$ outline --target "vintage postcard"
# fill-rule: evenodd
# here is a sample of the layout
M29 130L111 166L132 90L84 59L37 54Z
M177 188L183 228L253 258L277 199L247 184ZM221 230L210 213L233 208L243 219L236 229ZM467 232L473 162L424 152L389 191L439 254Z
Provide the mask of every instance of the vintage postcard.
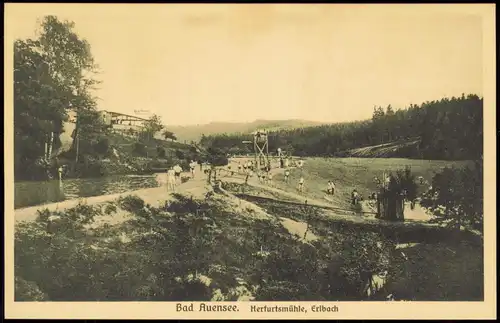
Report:
M161 319L419 319L496 318L496 118L495 5L282 4L11 4L5 4L5 106L4 110L5 212L5 311L7 318Z

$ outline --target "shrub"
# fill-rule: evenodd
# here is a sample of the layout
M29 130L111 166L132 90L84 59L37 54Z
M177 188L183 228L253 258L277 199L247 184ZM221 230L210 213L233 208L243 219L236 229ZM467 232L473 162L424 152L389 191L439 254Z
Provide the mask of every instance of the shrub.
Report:
M147 156L147 152L146 147L143 143L140 143L138 142L134 144L133 153L135 155L139 157L143 157Z
M447 167L433 177L431 187L422 197L421 205L427 208L437 217L437 221L445 222L449 225L458 227L463 226L483 231L483 165L477 162L474 167L454 168L456 167Z
M101 138L98 142L94 147L95 152L101 155L107 155L109 151L110 147L109 139L107 138Z

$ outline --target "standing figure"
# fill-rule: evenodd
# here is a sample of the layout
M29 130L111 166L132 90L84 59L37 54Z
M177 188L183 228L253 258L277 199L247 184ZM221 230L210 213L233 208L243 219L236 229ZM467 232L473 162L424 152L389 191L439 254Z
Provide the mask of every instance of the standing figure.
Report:
M272 173L270 172L268 172L268 184L272 186Z
M358 203L359 199L359 194L355 188L352 192L351 196L352 202L351 200L352 205L356 205Z
M299 192L301 192L302 194L304 187L304 178L301 176L299 180L298 187Z
M175 177L177 185L179 185L181 183L181 179L182 167L181 169L180 165L176 164L173 168L175 175Z
M172 166L167 172L167 191L175 191L176 181L174 168Z
M289 181L289 177L290 173L289 169L286 169L284 173L284 177L285 183L288 183Z
M189 166L190 166L191 174L193 179L195 176L195 172L196 162L193 160L192 160Z
M299 160L297 164L298 166L298 168L302 169L303 165L303 160Z
M64 169L62 165L58 168L58 175L59 181L62 181L62 177Z

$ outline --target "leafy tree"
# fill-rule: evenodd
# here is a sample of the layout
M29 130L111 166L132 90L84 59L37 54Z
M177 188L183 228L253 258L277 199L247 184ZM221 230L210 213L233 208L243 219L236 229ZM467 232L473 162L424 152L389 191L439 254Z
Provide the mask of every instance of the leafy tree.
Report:
M456 168L454 167L447 167L433 177L431 188L424 195L420 204L429 209L436 217L437 221L446 223L448 225L459 229L462 227L483 231L483 166L481 161L477 161L473 167Z
M167 140L169 139L173 141L177 140L177 138L173 132L167 130L166 129L163 133L164 138Z
M162 130L164 127L162 123L161 119L158 115L154 114L144 123L144 128L143 133L144 137L151 138L153 138L155 134Z
M16 40L14 44L14 112L15 146L15 178L28 178L40 173L38 165L42 164L39 160L44 158L46 144L55 150L60 142L57 137L63 132L63 123L67 118L68 109L85 110L95 110L95 100L90 93L98 82L93 78L97 69L90 51L90 45L73 31L74 23L66 21L61 22L54 16L47 16L41 21L37 39ZM49 140L51 133L55 133L53 143Z
M217 176L216 167L224 166L228 165L229 161L227 157L227 155L223 150L213 147L211 147L207 149L207 161L210 165L210 169L208 177L208 181L210 184L212 176L213 175L214 177L214 183L217 179Z

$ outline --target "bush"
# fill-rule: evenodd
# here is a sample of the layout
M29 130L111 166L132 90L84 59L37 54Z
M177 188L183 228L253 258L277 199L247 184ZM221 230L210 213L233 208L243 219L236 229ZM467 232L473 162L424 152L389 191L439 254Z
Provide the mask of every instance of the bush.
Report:
M140 157L145 157L147 156L147 152L146 147L144 144L140 143L136 143L134 144L133 153L134 155Z
M148 300L175 301L188 300L210 301L216 290L225 293L220 299L234 299L239 279L243 279L250 290L258 285L256 299L261 300L307 300L364 299L359 290L367 274L384 268L385 244L378 235L352 232L338 233L333 237L311 245L303 243L290 235L277 219L257 219L228 210L226 202L217 200L198 200L176 194L173 201L161 208L151 207L138 197L128 196L119 200L119 207L137 215L123 224L90 229L85 226L102 213L101 209L83 205L58 213L43 211L37 221L20 225L16 230L15 255L16 276L33 283L31 289L38 285L40 292L47 295L47 300L60 301ZM17 294L34 295L19 284ZM201 281L200 274L206 275L213 281L208 284ZM114 208L105 207L104 212L113 212ZM257 253L263 245L266 254Z
M157 157L160 158L165 158L166 154L166 152L164 148L159 146L158 148L157 146Z
M98 142L94 147L94 151L101 155L107 155L109 152L110 146L109 139L107 138L101 138Z
M422 196L421 205L427 208L436 216L438 221L445 222L449 225L458 227L462 226L483 231L483 167L482 163L477 162L474 167L466 167L462 168L448 167L444 168L442 172L436 174L432 180L432 187Z
M15 276L15 301L44 301L48 300L47 295L41 291L37 284L33 282L26 281L21 277Z

